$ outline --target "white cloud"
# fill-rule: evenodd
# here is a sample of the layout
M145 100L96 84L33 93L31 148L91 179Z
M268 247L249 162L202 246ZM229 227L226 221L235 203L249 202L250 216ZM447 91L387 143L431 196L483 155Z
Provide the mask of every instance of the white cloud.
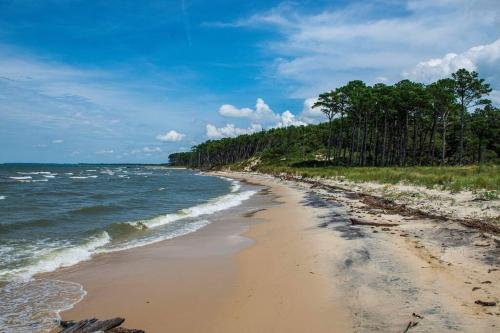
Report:
M114 154L114 150L98 150L100 151L96 151L96 154Z
M293 126L301 126L320 122L323 115L321 111L311 108L317 98L309 98L304 101L304 109L298 117L288 110L281 113L275 113L265 101L261 98L257 98L255 109L245 108L240 109L230 104L225 104L220 107L219 112L222 116L240 118L249 118L252 122L252 126L246 129L242 128L236 128L233 124L229 124L221 128L217 128L211 124L207 125L207 136L213 138L231 136L247 133L252 133L263 128L262 124L267 124L266 128L277 128Z
M412 69L403 73L403 76L421 81L428 82L443 78L448 76L459 69L464 68L468 70L478 70L482 68L494 67L498 70L500 67L500 39L490 44L476 46L471 48L460 54L450 53L441 58L435 58L420 62ZM498 76L498 72L495 74Z
M156 136L156 139L162 141L173 142L177 142L182 140L185 136L185 134L182 134L174 130L170 130L170 131L164 134L160 134Z
M318 123L325 120L325 116L322 111L318 108L313 108L314 103L316 103L317 99L317 97L312 97L304 100L303 107L303 109L299 116L300 119L305 122L309 124L314 123Z
M303 126L307 125L307 123L301 120L297 119L297 117L289 111L287 110L280 115L280 119L276 125L273 127L277 128L293 126Z
M228 104L225 104L220 107L219 112L222 116L229 117L245 117L249 118L253 115L254 111L252 109L246 108L239 109L232 105Z
M162 149L159 147L144 147L142 150L143 152L148 153L155 153L162 152Z
M257 98L255 109L245 108L240 109L230 104L225 104L220 107L219 112L222 116L229 117L248 118L255 122L264 123L269 123L276 122L280 120L280 115L275 114L269 106L262 98Z
M262 126L259 124L251 124L251 126L247 128L239 128L232 124L228 124L225 126L219 128L211 124L206 124L206 136L210 139L216 139L224 137L233 137L244 134L251 134L262 130Z
M60 144L64 142L64 140L60 139L59 139L52 140L52 143L55 144Z

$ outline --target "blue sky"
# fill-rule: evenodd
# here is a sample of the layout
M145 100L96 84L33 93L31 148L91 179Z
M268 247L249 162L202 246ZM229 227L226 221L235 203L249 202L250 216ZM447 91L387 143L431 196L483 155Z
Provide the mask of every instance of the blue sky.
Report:
M74 1L50 0L40 1L2 0L0 7L0 162L165 162L169 153L184 150L207 139L253 132L271 127L315 123L324 119L310 107L318 93L334 88L354 79L361 79L371 84L378 82L392 83L405 78L427 82L446 76L460 67L477 70L493 85L492 99L498 105L500 101L500 6L497 0L343 1L231 1L227 0L197 1Z

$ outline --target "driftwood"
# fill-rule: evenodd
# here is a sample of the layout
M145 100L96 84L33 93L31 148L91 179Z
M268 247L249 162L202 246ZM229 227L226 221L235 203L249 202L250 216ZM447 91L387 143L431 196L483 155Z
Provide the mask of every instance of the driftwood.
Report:
M403 333L407 333L410 329L418 325L418 322L410 321L407 326L405 330L404 329Z
M398 226L398 224L392 223L386 223L372 222L358 219L354 218L350 218L352 224L355 225L366 225L370 226L389 227L394 227Z
M132 329L128 329L119 327L126 319L117 317L112 319L104 320L99 320L96 318L86 319L78 322L70 321L61 321L60 324L64 329L59 333L90 333L100 331L106 332L123 333L145 333L141 330Z
M109 331L109 332L116 333L146 333L142 330L132 329L123 328L121 327L117 327L110 330Z
M476 304L483 306L496 306L496 302L488 301L476 300L475 303Z

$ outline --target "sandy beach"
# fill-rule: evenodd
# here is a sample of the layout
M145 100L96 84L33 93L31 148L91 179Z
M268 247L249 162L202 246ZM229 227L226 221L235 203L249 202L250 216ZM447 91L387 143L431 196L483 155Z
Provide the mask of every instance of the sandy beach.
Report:
M76 320L92 317L105 318L121 316L127 319L124 326L143 329L147 332L302 332L308 329L317 332L347 332L349 327L348 315L343 306L335 302L335 291L332 287L324 258L324 233L317 229L313 209L302 206L303 193L269 180L252 178L251 182L263 185L261 192L238 208L218 215L213 223L194 233L160 243L124 251L96 256L91 260L49 275L58 279L81 283L87 292L86 297L72 309L62 313L62 318ZM334 244L329 244L329 250L334 251Z
M94 256L92 260L49 274L54 278L81 283L87 292L86 297L72 309L61 313L63 319L78 320L91 317L106 318L118 316L126 318L125 327L143 329L148 332L405 332L495 332L500 323L498 306L486 307L476 304L476 300L499 301L499 277L496 238L483 234L485 246L473 246L480 233L452 223L438 225L436 221L419 219L375 209L338 193L329 194L306 184L279 180L270 176L230 173L222 175L261 185L260 192L240 206L210 217L213 223L191 234L139 248ZM354 226L349 219L353 217L374 221L393 223L394 227Z

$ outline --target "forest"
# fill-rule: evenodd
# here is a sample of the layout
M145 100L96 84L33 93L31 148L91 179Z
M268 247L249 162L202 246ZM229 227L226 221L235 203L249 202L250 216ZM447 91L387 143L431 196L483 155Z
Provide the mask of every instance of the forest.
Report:
M269 129L261 132L216 140L210 140L195 146L188 152L169 154L170 165L206 169L216 168L241 162L255 157L268 164L285 165L297 167L326 166L368 166L372 167L393 166L443 166L498 162L500 137L500 110L488 98L492 89L484 79L480 78L477 72L460 69L447 78L428 84L403 80L393 85L380 83L370 86L359 80L351 81L339 88L320 94L314 106L325 115L325 122L316 125L296 126Z

